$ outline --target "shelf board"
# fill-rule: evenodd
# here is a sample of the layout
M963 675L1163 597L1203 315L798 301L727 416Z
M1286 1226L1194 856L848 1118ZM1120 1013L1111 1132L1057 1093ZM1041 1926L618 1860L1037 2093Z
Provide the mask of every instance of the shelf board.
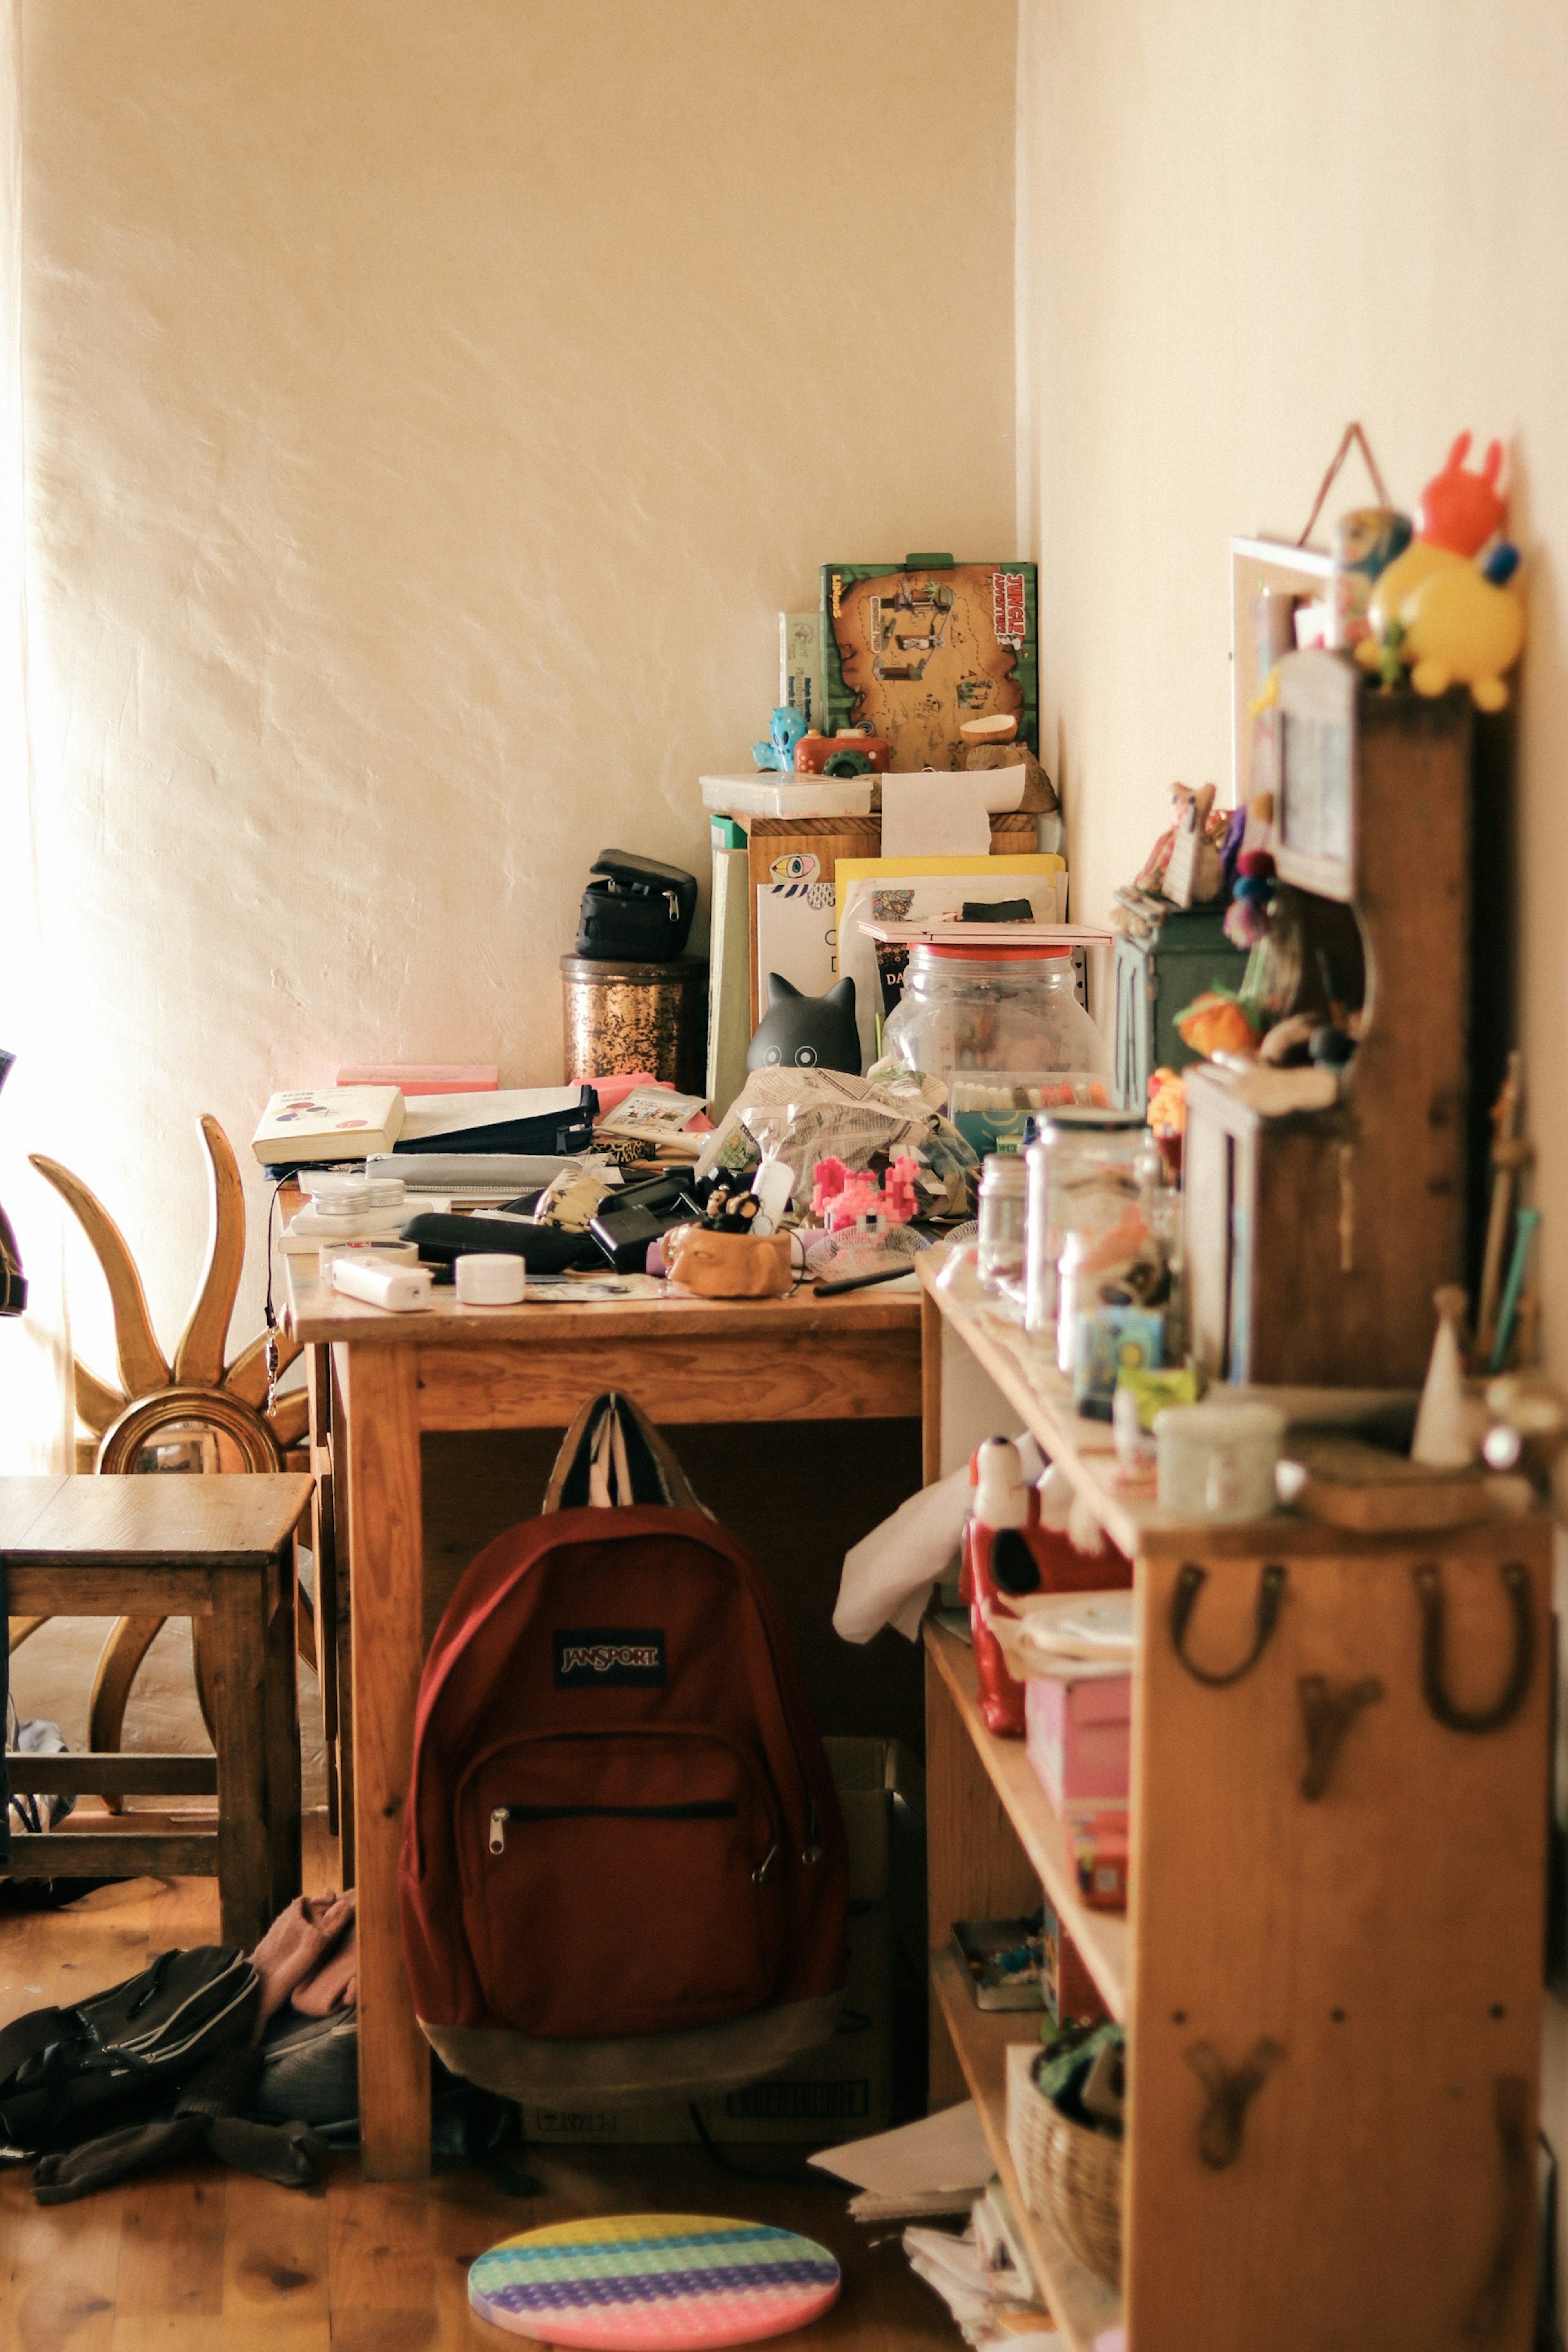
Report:
M1035 2276L1071 2352L1092 2352L1102 2331L1121 2326L1121 2301L1113 2289L1077 2261L1047 2218L1027 2211L1008 2145L1006 2125L1006 2053L1009 2043L1037 2039L1028 2030L1028 2012L981 2012L974 2003L967 1978L956 1954L949 1950L931 1954L932 1981Z
M1126 2021L1129 1938L1125 1916L1089 1908L1082 1900L1067 1832L1036 1775L1021 1740L998 1738L987 1730L978 1705L973 1653L965 1643L929 1622L925 1631L928 1653L951 1694L968 1735L1055 1912L1071 1938L1113 2017Z
M946 1253L933 1250L915 1261L922 1287L1050 1458L1060 1466L1110 1538L1129 1559L1191 1558L1254 1559L1387 1549L1387 1536L1362 1535L1286 1513L1244 1522L1195 1522L1145 1497L1128 1496L1116 1486L1114 1442L1109 1423L1081 1415L1073 1408L1071 1387L1050 1354L1001 1318L938 1288L936 1279ZM1358 1416L1397 1398L1397 1392L1365 1390L1226 1387L1221 1393L1234 1401L1254 1397L1277 1404L1298 1424L1353 1428Z

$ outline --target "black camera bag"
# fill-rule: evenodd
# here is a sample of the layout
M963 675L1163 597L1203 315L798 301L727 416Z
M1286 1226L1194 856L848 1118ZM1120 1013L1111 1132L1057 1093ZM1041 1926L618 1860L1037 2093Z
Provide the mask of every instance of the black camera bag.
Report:
M696 878L687 872L619 850L605 850L591 869L591 878L582 897L575 953L586 960L666 961L678 957L685 947L696 907Z

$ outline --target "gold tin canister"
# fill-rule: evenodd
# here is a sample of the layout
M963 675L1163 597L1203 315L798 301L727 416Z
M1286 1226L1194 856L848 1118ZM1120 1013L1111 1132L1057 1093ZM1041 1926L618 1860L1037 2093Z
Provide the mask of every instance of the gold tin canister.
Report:
M647 1071L687 1094L706 1097L707 961L687 955L665 961L598 961L569 954L562 957L564 1084L607 1074Z

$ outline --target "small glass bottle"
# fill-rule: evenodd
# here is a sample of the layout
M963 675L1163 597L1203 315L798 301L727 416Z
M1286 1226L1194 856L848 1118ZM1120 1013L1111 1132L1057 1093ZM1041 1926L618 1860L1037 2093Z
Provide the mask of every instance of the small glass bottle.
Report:
M1022 1285L1025 1268L1025 1213L1026 1168L1018 1153L994 1153L984 1160L979 1185L977 1275L987 1289Z

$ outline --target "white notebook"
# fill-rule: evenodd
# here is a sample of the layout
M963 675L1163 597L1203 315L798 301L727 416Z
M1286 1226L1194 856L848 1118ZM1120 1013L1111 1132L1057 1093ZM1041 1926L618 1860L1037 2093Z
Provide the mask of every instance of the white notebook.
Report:
M359 1160L372 1152L388 1152L405 1124L402 1092L394 1087L294 1088L272 1095L251 1142L256 1160L264 1165Z

